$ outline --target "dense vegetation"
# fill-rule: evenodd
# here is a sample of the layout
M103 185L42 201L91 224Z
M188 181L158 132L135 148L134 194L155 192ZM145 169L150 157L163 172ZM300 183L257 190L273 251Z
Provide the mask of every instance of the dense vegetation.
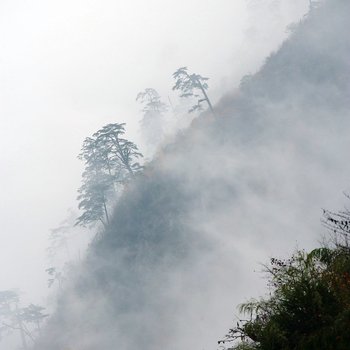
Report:
M332 238L320 248L315 249L308 253L302 250L298 250L288 259L271 258L270 263L264 267L268 276L269 296L258 300L253 299L246 303L240 305L239 310L249 319L239 320L219 344L233 344L232 349L259 350L344 350L349 348L350 340L350 224L350 211L346 209L335 213L327 210L323 212L323 223L329 230Z
M232 348L236 349L287 350L311 350L348 349L350 342L350 245L338 245L332 248L326 247L316 249L308 253L301 251L296 252L290 259L284 260L272 258L270 264L267 268L271 293L267 299L253 300L240 306L240 311L245 313L249 318L237 323L236 327L232 328L223 342L242 340Z

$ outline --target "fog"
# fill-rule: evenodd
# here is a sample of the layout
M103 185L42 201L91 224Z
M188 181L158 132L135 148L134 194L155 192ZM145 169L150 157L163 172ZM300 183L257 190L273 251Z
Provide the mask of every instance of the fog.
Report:
M165 334L169 334L167 316L177 304L180 310L171 321L177 322L173 336L157 343L149 331L142 332L154 347L170 343L174 349L198 344L202 349L209 340L211 348L220 328L224 334L234 311L234 303L247 296L246 292L253 288L262 291L264 281L250 280L246 273L253 271L272 254L286 254L299 244L310 248L319 239L321 207L337 208L343 204L342 191L347 189L348 169L342 167L345 154L338 151L347 149L345 124L335 128L328 118L333 112L310 101L311 117L322 116L321 123L304 123L301 96L311 93L307 86L277 101L259 90L259 83L266 84L266 78L256 78L252 91L245 95L264 108L262 124L244 124L247 113L237 112L233 102L246 103L232 97L244 75L256 72L270 53L278 48L287 36L286 28L290 23L299 21L308 10L308 1L238 1L206 2L194 0L190 2L150 1L115 2L109 1L62 1L56 4L42 1L2 1L0 7L1 25L0 44L1 158L2 162L1 187L0 290L20 288L25 302L36 302L48 307L53 291L48 289L45 269L50 266L46 250L50 231L66 218L68 208L77 208L76 195L81 180L82 165L77 158L83 139L105 124L111 122L127 122L127 136L146 150L139 133L139 121L142 116L140 104L135 101L137 93L147 87L155 87L165 101L168 96L174 104L178 103L177 95L171 91L172 81L171 75L179 66L187 66L192 70L209 77L209 95L222 116L234 115L235 131L229 128L223 139L234 139L223 146L205 140L208 134L205 126L200 126L199 132L189 132L191 151L186 158L177 150L155 165L156 172L164 172L184 181L178 188L189 194L190 202L179 200L188 210L187 231L202 234L195 252L188 262L191 266L171 269L168 264L158 266L142 296L136 294L127 304L139 299L148 305L142 312L128 312L125 319L111 320L109 313L103 324L110 323L114 333L119 326L121 348L130 349L143 342L122 331L133 325L142 329L144 324L154 325L159 319L159 309L163 310ZM111 348L116 336L105 328L104 336L85 338L83 343L73 341L73 349L92 349L100 344L104 350ZM87 238L94 234L82 230L72 252L74 260L84 254ZM94 306L97 315L103 315L108 301L97 289L88 296L99 302ZM72 293L67 298L76 311L72 319L83 312L87 304ZM167 280L159 302L147 302L161 279ZM338 87L321 85L319 95L330 93ZM321 45L322 35L307 40L314 46ZM222 320L209 332L210 317ZM287 238L269 244L281 230ZM273 123L282 110L285 124ZM213 182L226 185L208 191ZM237 272L233 281L227 274L232 268ZM187 327L200 319L204 321L196 328ZM235 297L230 305L226 304L233 289ZM338 111L338 120L345 120L344 111ZM295 109L290 110L288 99L295 101ZM127 268L121 256L119 270ZM306 143L311 134L315 141L310 145ZM332 51L338 59L344 52ZM293 125L293 117L299 113L300 117ZM0 348L8 349L8 345L0 342ZM214 150L203 155L203 148ZM314 232L310 237L304 237L307 231ZM212 301L215 296L226 302ZM213 208L214 198L220 204ZM263 241L254 239L260 233ZM294 89L298 81L289 83ZM183 141L175 138L175 145ZM227 183L233 192L227 192Z

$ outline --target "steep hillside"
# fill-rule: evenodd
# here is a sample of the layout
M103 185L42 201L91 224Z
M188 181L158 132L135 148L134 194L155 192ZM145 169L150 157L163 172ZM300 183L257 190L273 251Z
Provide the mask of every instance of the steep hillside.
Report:
M350 2L343 0L333 0L307 17L277 52L271 55L258 73L243 79L240 91L224 97L216 107L218 121L207 114L199 115L190 128L165 147L124 194L116 208L111 223L105 233L91 245L87 259L71 279L59 300L56 314L52 317L35 349L65 350L160 349L212 349L230 324L236 303L244 300L244 296L263 290L259 275L253 272L259 262L263 262L270 256L293 250L295 245L310 247L318 240L322 231L319 221L322 207L334 207L340 204L341 191L349 189L350 166L347 157L350 141L348 134L350 123L350 42L347 35L350 29Z

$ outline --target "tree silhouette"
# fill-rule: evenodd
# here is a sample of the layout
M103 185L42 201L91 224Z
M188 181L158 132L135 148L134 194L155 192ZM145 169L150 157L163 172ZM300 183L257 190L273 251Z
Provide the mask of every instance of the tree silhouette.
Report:
M63 250L65 251L66 259L71 260L71 255L69 245L69 239L71 238L74 227L75 222L77 216L75 210L74 212L71 208L68 210L68 214L66 218L60 222L58 226L50 230L49 238L50 244L47 250L49 258L52 259L61 251Z
M152 88L146 88L145 90L137 94L136 101L138 101L144 106L142 110L144 114L143 118L140 123L143 136L147 144L154 146L158 145L162 138L164 133L163 127L164 117L164 113L168 110L168 106L162 102L160 96L156 90Z
M181 67L173 73L173 78L175 79L175 83L172 89L181 91L180 97L187 98L192 97L197 98L197 104L193 105L189 110L190 113L196 111L202 110L202 103L205 102L207 103L210 110L215 117L216 117L213 107L209 98L206 91L208 87L207 81L210 79L194 73L189 75L187 67Z
M76 225L80 225L85 226L99 220L105 227L109 222L109 217L108 208L111 197L115 193L119 186L124 185L133 178L142 168L136 159L143 157L135 144L122 137L125 132L124 124L113 123L105 126L89 137L84 140L82 148L78 158L84 161L85 165L85 169L82 175L83 182L78 191L79 209L83 210L83 214L77 219Z
M44 307L32 304L26 307L19 307L20 300L19 295L16 291L10 290L0 291L0 335L6 332L8 333L12 331L18 331L21 339L23 349L28 349L27 338L33 342L34 342L36 336L40 330L40 326L43 321L49 315L43 313Z
M61 289L62 288L63 276L62 272L58 271L56 267L50 267L45 270L48 274L49 276L48 283L48 287L51 288L53 284L57 281L59 289Z

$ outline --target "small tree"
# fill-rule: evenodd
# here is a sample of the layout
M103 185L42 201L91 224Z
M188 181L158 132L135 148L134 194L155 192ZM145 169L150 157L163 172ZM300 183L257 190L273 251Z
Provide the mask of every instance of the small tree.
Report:
M19 301L19 296L17 292L12 290L4 290L0 292L0 335L6 332L7 333L14 330L18 330L20 333L23 348L27 350L27 344L25 335L22 323L19 317L18 305Z
M30 304L30 305L21 309L20 316L23 322L30 324L34 324L36 328L36 329L39 333L41 329L41 325L45 318L49 316L49 315L42 312L46 309L43 307L38 305Z
M156 90L152 88L146 88L145 90L139 93L136 98L136 101L139 101L144 106L142 110L144 114L143 118L140 123L143 136L147 144L154 146L158 145L162 138L164 133L163 125L164 117L164 113L168 110L168 106L162 102L160 96Z
M50 230L49 238L50 244L47 249L48 255L52 260L61 250L64 250L67 258L69 261L71 257L69 246L69 243L76 219L76 212L69 208L67 217L56 227Z
M23 349L28 349L27 338L34 342L35 340L35 332L40 332L40 325L42 322L48 315L43 313L44 308L37 305L31 304L27 307L20 307L19 303L20 299L18 293L12 290L0 291L0 334L5 332L18 331L21 339ZM34 324L34 328L30 325Z
M321 1L319 0L309 0L309 10L312 11L314 9L318 8L320 5Z
M143 91L138 93L136 99L136 100L141 102L144 106L143 111L146 113L162 113L167 112L168 108L166 104L162 102L160 96L156 90L152 88L147 88Z
M326 228L327 228L331 231L334 243L338 247L350 247L350 210L346 208L345 209L336 213L328 210L323 210L323 217L322 221ZM349 198L350 199L349 195L345 195Z
M137 161L142 155L134 143L123 138L122 136L125 132L124 123L120 124L117 123L113 124L108 124L89 137L85 139L83 145L79 158L85 162L85 169L83 173L83 183L78 191L79 209L83 210L83 214L77 219L76 225L86 226L99 220L105 227L109 222L108 206L112 195L120 185L124 185L138 173L142 168Z
M62 286L63 279L63 275L62 272L58 271L57 268L53 267L50 267L45 270L48 274L49 276L48 283L48 287L51 288L56 281L57 281L59 289L61 290Z
M197 103L190 108L189 113L202 110L202 103L206 102L213 115L216 116L213 107L209 98L206 91L208 87L207 81L210 79L194 73L189 75L187 67L181 67L173 73L173 78L175 79L175 83L172 89L181 91L180 97L188 98L191 97L197 98Z

